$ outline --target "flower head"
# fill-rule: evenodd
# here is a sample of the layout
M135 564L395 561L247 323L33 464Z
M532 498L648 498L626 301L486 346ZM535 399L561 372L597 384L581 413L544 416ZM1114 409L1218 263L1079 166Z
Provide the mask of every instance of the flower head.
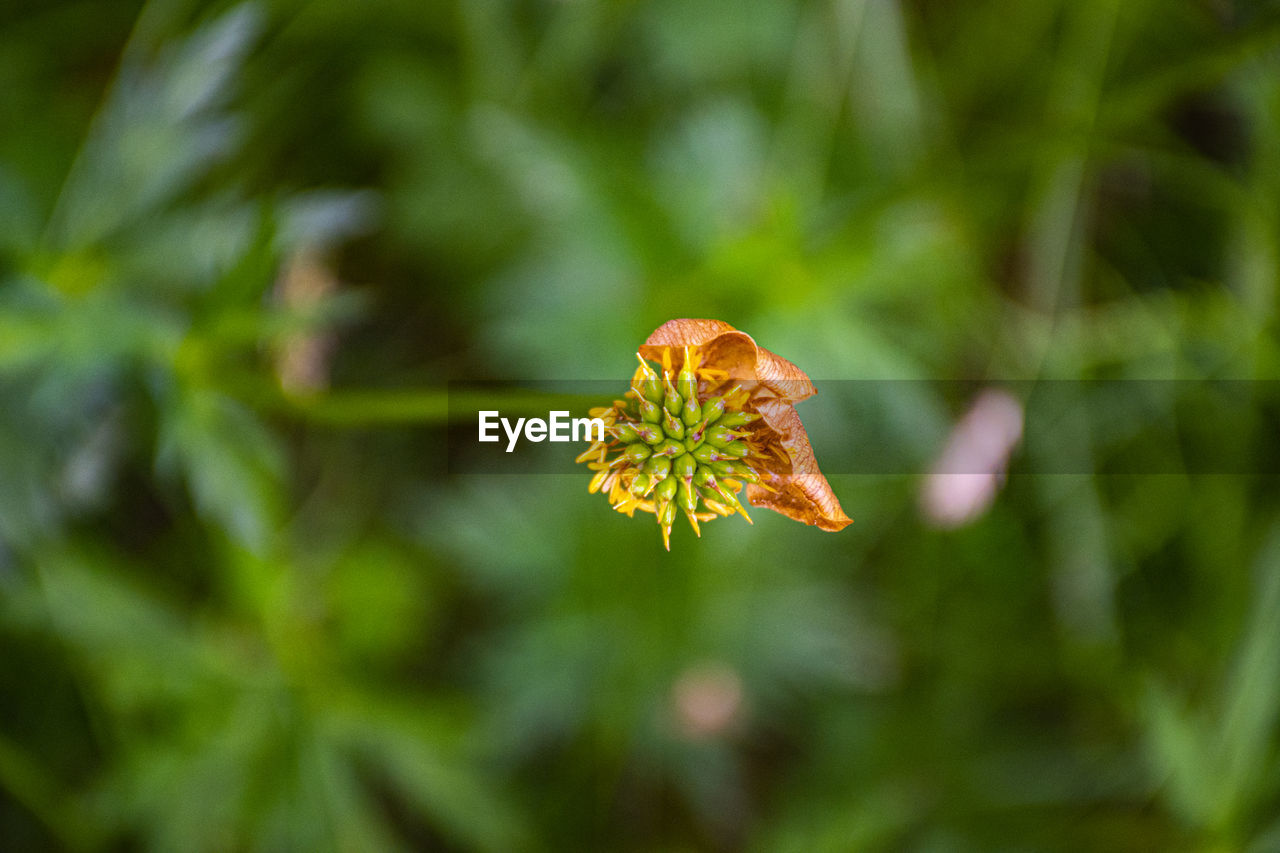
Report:
M793 404L817 393L812 383L799 367L758 346L750 336L719 320L671 320L652 333L638 352L639 365L624 398L590 413L605 420L609 434L577 458L595 471L588 491L604 491L615 509L632 517L636 510L655 514L667 548L676 513L682 513L700 536L699 523L738 513L751 522L743 503L767 508L825 530L838 531L850 523L824 476L818 470L810 443Z

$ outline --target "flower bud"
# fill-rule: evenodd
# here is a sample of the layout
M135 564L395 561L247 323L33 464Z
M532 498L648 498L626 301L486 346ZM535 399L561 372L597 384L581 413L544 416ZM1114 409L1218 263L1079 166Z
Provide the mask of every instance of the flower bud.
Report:
M669 456L673 457L683 453L687 450L682 443L671 439L666 439L654 449L654 455L663 456Z
M666 477L658 485L654 491L654 500L659 503L671 501L675 495L678 487L678 480L674 477Z
M644 423L639 423L632 426L640 440L650 445L657 445L661 443L665 440L665 436L661 430L650 424Z
M641 443L629 444L622 453L632 464L639 464L649 457L652 451L649 446Z
M687 514L691 515L696 511L698 503L698 496L694 490L691 482L685 481L678 484L678 491L677 495L680 508Z
M653 484L657 484L667 478L672 467L672 463L670 457L656 456L652 456L644 463L643 472L649 476Z
M673 415L679 416L683 405L683 398L669 378L664 379L664 391L663 406L665 410Z
M642 375L639 379L633 380L632 387L640 398L656 404L661 402L663 395L662 383L657 374L642 357L637 354L640 364L640 371Z
M666 435L674 439L683 439L685 434L685 429L681 420L669 411L665 411L662 424Z
M703 444L691 451L691 453L700 463L712 463L720 461L724 461L734 458L723 454L716 448L709 444Z
M685 396L681 412L681 418L686 426L692 426L698 423L702 417L702 408L698 402L696 396Z
M723 418L721 423L708 428L705 435L705 440L714 446L722 449L742 436L742 434L734 431L731 427L724 425Z
M662 409L658 404L642 397L638 402L639 410L642 420L646 422L655 424L660 423L662 416Z
M689 348L685 346L683 363L677 379L677 389L686 401L690 399L697 400L697 382L692 363L693 359Z
M743 426L751 423L762 417L758 414L744 411L736 411L734 412L727 412L720 420L720 425L731 427Z
M732 490L718 485L715 491L705 487L699 490L700 495L706 500L720 503L734 510L745 517L749 523L753 523L740 502Z
M717 482L712 468L705 465L698 465L692 479L693 485L700 487L705 487L713 489L717 488Z
M680 480L687 483L691 481L695 472L698 468L698 461L690 453L685 453L675 458L672 463L672 471Z
M725 404L723 396L711 398L711 399L702 404L702 413L703 419L707 425L717 422L725 412Z
M750 483L760 483L760 476L750 467L742 463L725 462L712 463L712 470L721 475L727 477L735 477Z
M662 533L665 548L670 551L670 531L675 518L676 508L675 504L669 499L665 502L657 505L655 514Z
M674 521L676 509L675 503L670 498L660 505L658 516L658 521L669 532L670 527Z

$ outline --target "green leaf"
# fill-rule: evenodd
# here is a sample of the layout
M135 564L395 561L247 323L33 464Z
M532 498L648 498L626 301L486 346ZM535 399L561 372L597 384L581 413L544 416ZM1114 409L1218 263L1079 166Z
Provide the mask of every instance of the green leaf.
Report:
M237 124L221 111L227 92L259 23L255 6L240 5L179 43L168 45L152 63L144 63L138 55L127 56L63 188L50 225L52 245L73 249L90 246L148 213L167 204L225 155L238 135Z
M468 744L460 721L435 709L410 707L385 701L358 701L333 711L328 721L336 741L344 743L351 754L383 776L414 811L465 848L486 851L504 851L528 848L528 838L516 815L491 782L483 777L475 744Z
M212 526L223 531L233 540L256 553L262 553L279 526L285 460L276 439L254 413L229 397L208 389L177 387L161 398L162 416L156 466L165 473L180 474L187 484L197 512Z

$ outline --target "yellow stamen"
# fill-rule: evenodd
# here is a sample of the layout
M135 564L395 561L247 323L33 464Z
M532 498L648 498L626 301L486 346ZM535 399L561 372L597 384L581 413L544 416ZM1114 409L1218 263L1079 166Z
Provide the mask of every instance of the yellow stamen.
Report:
M696 514L692 513L685 513L696 535L700 538L700 531Z
M578 456L575 460L579 464L597 456L599 462L603 462L605 456L606 448L604 442L597 442L592 444L589 448Z
M711 510L722 517L727 517L733 515L735 511L734 509L717 501L707 499L704 495L703 500L705 505Z
M615 504L624 499L630 497L629 491L624 484L624 479L633 479L634 475L630 478L626 478L622 476L617 477L610 490L608 498L611 504ZM633 468L628 470L634 471Z

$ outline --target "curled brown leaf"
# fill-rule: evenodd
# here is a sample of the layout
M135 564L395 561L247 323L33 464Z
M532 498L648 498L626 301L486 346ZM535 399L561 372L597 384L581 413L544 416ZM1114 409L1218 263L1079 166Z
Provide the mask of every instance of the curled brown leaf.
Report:
M681 350L685 346L696 346L700 348L703 364L725 371L729 380L736 380L750 389L757 385L771 392L775 396L794 403L812 396L817 392L806 373L793 363L757 345L751 336L722 321L705 319L675 319L663 324L648 337L640 352L645 358L660 360L664 349L671 348L674 364L679 365L683 358Z

